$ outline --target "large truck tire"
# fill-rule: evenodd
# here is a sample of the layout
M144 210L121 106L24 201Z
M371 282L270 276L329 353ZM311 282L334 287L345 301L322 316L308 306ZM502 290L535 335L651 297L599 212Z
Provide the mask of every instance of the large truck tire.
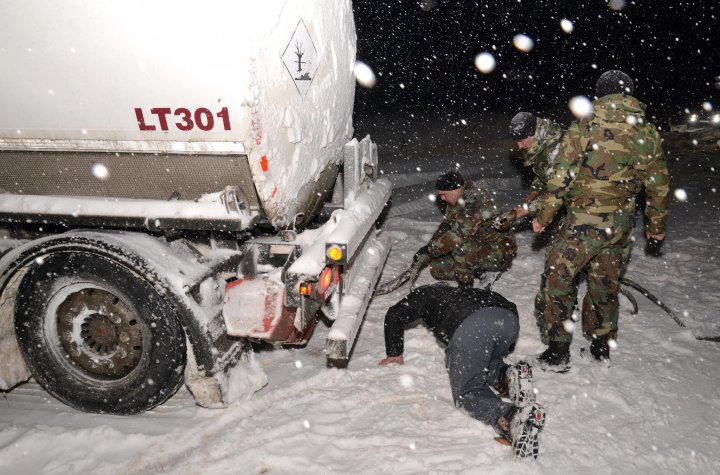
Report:
M83 411L121 415L137 414L161 404L177 391L183 381L186 352L185 336L178 322L175 311L150 283L120 263L93 253L67 250L53 253L36 260L20 283L15 301L15 329L22 354L34 377L48 392L67 405Z

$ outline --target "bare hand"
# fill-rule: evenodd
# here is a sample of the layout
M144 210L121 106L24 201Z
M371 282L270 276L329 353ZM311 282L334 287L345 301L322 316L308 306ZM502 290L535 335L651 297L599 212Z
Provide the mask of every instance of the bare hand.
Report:
M654 239L660 241L664 240L665 234L663 233L658 234L654 234L646 233L646 238L647 240Z
M524 206L518 206L514 208L514 209L516 213L516 219L518 219L523 218L529 214L529 213L528 209Z
M532 222L533 231L536 233L541 233L545 230L545 226L541 225L538 221L536 217Z
M380 367L381 366L385 366L393 364L404 365L404 360L403 355L398 355L400 356L389 356L379 362Z

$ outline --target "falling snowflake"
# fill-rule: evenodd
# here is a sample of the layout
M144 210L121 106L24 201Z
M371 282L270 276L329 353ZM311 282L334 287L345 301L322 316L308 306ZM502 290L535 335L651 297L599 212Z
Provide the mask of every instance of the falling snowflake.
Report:
M531 38L524 34L518 34L513 37L513 45L519 50L524 52L528 52L532 50L534 46L534 42Z
M592 103L587 97L583 96L576 96L571 98L569 102L569 107L572 113L578 118L587 118L593 115L594 112Z
M402 376L401 374L399 381L401 386L408 388L414 386L414 379L411 375L407 374L403 374Z
M567 19L563 19L560 23L561 28L564 32L569 34L573 32L574 30L574 25L571 21Z
M611 10L618 11L624 9L626 3L625 0L609 0L608 2L608 6Z
M353 73L358 83L362 86L368 88L374 87L377 81L375 74L371 68L366 64L361 61L356 61L353 69Z
M687 201L688 195L687 197L687 193L683 188L678 188L674 190L674 195L677 200L681 202L683 202Z
M106 180L109 176L109 171L107 167L103 164L101 163L97 163L93 165L92 170L92 174L97 178L101 180Z
M493 55L487 52L479 53L475 58L474 63L476 68L481 72L485 74L491 73L495 69L496 65L496 61Z
M429 11L435 8L436 6L436 0L421 0L420 3L420 8L424 11Z

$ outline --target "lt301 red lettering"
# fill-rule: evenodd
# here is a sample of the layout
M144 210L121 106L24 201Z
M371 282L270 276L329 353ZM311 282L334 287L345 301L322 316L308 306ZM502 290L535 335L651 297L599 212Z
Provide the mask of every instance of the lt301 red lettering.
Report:
M196 127L203 131L209 131L214 129L216 124L215 117L220 119L224 130L229 131L231 128L228 108L224 107L218 112L214 114L207 108L201 107L193 111L187 108L182 107L174 109L167 107L156 107L149 110L150 114L148 118L150 122L146 122L145 114L142 108L134 108L139 130L144 131L154 131L156 130L167 131L172 127L176 128L181 131L188 131L192 130Z

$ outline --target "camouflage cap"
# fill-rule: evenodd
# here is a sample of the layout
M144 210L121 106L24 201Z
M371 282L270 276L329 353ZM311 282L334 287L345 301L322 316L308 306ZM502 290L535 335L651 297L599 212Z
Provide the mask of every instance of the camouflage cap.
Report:
M448 191L458 189L464 185L465 181L461 174L455 169L450 169L442 174L437 178L436 185L436 189L442 191Z
M596 85L596 94L598 98L613 94L624 93L622 94L633 95L634 91L634 84L631 78L623 72L618 70L610 70L603 73L599 78Z
M516 140L524 139L535 135L537 120L535 115L529 112L519 112L511 119L510 128L511 137Z

